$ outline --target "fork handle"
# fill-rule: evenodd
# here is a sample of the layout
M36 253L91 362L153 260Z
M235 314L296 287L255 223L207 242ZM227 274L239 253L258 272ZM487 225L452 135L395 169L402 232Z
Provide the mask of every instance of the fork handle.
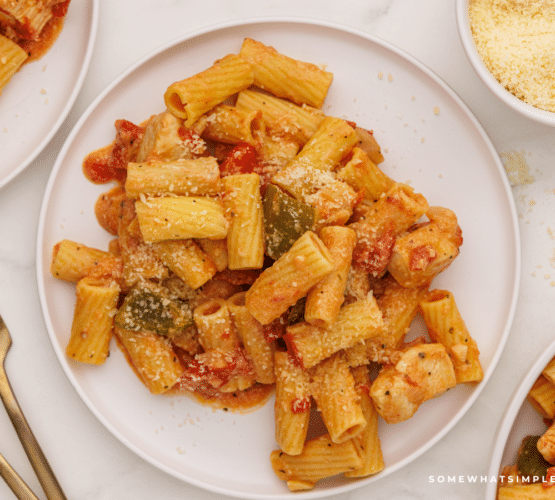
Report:
M0 475L6 482L10 488L19 500L39 500L37 497L23 480L0 453Z
M67 500L49 464L36 439L20 407L14 394L4 369L3 365L0 365L0 396L15 429L48 500Z

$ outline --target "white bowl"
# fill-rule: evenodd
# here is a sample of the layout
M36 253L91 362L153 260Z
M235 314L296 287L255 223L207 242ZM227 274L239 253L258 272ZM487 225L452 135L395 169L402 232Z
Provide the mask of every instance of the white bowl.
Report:
M492 91L494 95L511 108L523 115L529 118L544 124L555 126L555 113L543 110L529 104L518 98L506 89L497 80L491 73L483 61L478 51L471 31L469 17L469 0L456 0L456 10L457 24L460 38L465 52L474 70L487 87Z
M491 457L486 490L485 500L496 500L497 484L493 479L499 476L501 468L507 465L513 465L516 461L518 449L524 437L531 435L538 435L543 433L546 428L542 418L532 407L526 399L529 391L543 370L555 355L555 339L546 349L529 370L514 393L510 403L498 428L495 442Z

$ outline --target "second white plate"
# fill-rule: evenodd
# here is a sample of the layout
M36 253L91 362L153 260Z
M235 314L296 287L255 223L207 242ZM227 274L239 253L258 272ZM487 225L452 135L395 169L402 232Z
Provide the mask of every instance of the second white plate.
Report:
M77 97L87 73L95 41L98 19L98 0L71 2L61 33L52 48L40 59L25 65L12 78L0 96L0 188L18 175L39 155L56 133L66 118Z
M553 341L533 364L516 389L498 427L496 439L492 453L485 496L486 500L496 500L498 483L495 481L501 473L503 467L515 464L518 456L518 451L525 437L531 435L542 435L546 429L546 425L542 417L531 405L527 399L528 394L533 385L544 369L555 355L555 341Z
M148 394L116 348L103 367L82 366L68 360L64 353L70 330L74 301L75 287L55 280L49 273L52 246L64 237L104 249L111 237L99 227L93 212L94 201L108 187L93 185L84 179L80 166L85 154L114 140L114 120L124 118L137 123L165 109L163 95L168 85L202 70L226 54L239 51L244 36L254 38L290 56L324 66L335 76L324 110L328 114L347 118L373 131L385 154L384 170L395 180L406 182L425 195L431 205L447 206L456 212L465 237L460 256L433 286L452 290L472 336L478 341L486 380L476 387L460 386L437 399L424 404L411 420L392 426L379 424L386 469L375 477L357 481L335 479L321 482L314 491L294 494L298 497L312 498L335 494L372 482L408 464L444 436L471 406L495 367L503 349L513 317L520 277L520 253L517 218L511 192L497 153L478 122L452 90L423 65L398 49L366 34L328 24L287 20L260 20L202 30L161 48L125 72L94 102L76 126L61 153L48 184L40 218L37 254L38 283L46 324L61 365L83 401L115 436L150 463L181 479L211 491L243 498L274 499L293 496L271 470L268 456L275 447L272 402L253 414L241 415L213 411L186 398L167 398Z

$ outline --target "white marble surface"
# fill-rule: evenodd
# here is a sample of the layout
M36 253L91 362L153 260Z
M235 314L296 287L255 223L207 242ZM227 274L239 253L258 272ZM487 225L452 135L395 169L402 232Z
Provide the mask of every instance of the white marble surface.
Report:
M143 461L116 440L92 415L66 379L51 347L41 314L35 274L35 251L38 216L46 182L65 138L88 105L120 73L151 50L187 32L218 23L261 17L296 17L320 19L348 26L383 38L411 54L437 73L460 95L482 123L508 168L516 152L530 169L525 177L511 176L521 232L522 254L522 286L512 330L499 365L473 407L444 439L404 469L366 487L333 498L347 499L483 499L485 485L479 482L433 483L428 477L486 475L496 427L515 388L535 358L553 338L555 319L551 306L555 297L555 182L551 159L555 157L555 129L526 120L494 99L473 72L461 48L456 28L454 2L445 0L341 0L296 0L262 1L248 0L191 2L183 0L101 0L97 41L88 77L67 121L41 155L20 175L0 191L0 311L15 340L5 366L20 403L68 498L79 500L207 499L220 497L181 482ZM44 497L5 411L0 411L0 451L40 497ZM15 498L4 483L0 481L0 499ZM504 250L484 248L484 253Z

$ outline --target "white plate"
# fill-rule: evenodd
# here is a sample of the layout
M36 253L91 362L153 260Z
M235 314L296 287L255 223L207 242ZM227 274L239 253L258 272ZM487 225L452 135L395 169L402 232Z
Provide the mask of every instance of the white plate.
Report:
M525 376L515 391L499 425L491 458L485 500L496 500L497 484L492 480L497 477L504 466L516 464L518 450L524 438L529 435L542 435L547 428L541 416L532 407L526 398L532 386L543 370L555 355L555 341L553 341L536 361Z
M87 183L79 165L87 153L114 140L114 121L122 117L137 123L164 109L163 94L169 84L206 68L223 55L238 51L246 35L273 46L287 55L326 66L335 76L325 107L326 113L348 118L374 131L385 153L384 170L397 180L408 181L433 204L451 207L457 214L465 237L461 255L435 284L452 290L468 326L479 346L487 380L499 359L512 321L519 282L520 255L517 219L510 188L496 152L480 125L454 92L424 66L399 50L369 35L323 23L286 20L259 20L202 30L161 48L129 69L94 102L76 126L61 153L48 184L40 218L37 255L39 289L47 328L63 369L86 404L116 437L152 464L177 477L208 490L239 497L263 499L291 497L285 485L274 476L267 458L275 446L272 402L253 414L243 415L215 412L186 398L173 399L151 396L141 385L116 348L104 367L81 366L67 360L64 353L73 314L74 286L54 280L49 273L51 250L56 241L67 238L104 249L111 237L98 226L93 211L94 201L108 188ZM414 460L447 433L475 401L485 382L474 388L460 386L441 397L425 404L410 421L392 426L382 425L381 432L386 468L379 476L360 481L330 480L296 497L314 498L345 491L374 481Z
M88 69L94 45L98 19L98 0L71 2L61 33L52 48L40 59L25 65L13 76L0 97L0 188L13 179L29 165L46 146L56 133L68 114L81 88Z

